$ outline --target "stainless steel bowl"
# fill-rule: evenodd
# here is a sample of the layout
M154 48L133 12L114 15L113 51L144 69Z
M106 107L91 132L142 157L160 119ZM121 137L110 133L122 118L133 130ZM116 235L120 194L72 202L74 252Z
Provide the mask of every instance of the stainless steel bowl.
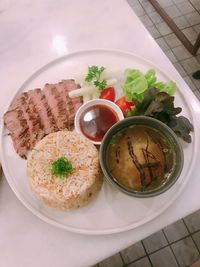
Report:
M173 131L169 127L163 123L155 119L145 116L136 116L129 118L125 119L115 124L105 135L100 148L100 161L101 167L106 178L114 187L127 194L131 196L137 197L141 197L143 198L156 196L164 192L170 188L177 180L181 173L183 166L184 158L182 146L181 146L177 137ZM148 126L155 129L161 133L167 140L170 144L171 148L175 151L173 151L174 158L173 163L173 167L171 172L167 179L163 181L160 185L155 188L149 190L139 191L127 187L122 184L113 176L109 170L108 162L107 157L108 151L108 147L113 136L120 131L134 125L139 125Z

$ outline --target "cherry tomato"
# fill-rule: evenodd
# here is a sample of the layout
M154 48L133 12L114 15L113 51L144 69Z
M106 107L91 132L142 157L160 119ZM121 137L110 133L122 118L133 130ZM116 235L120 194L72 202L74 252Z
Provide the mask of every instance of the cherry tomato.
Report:
M108 87L104 89L101 93L100 98L103 99L109 100L113 102L114 102L115 98L115 91L114 87Z
M131 102L126 101L126 100L124 96L120 98L114 103L122 110L122 111L124 115L128 110L131 110L131 107L135 105L133 104L135 103Z

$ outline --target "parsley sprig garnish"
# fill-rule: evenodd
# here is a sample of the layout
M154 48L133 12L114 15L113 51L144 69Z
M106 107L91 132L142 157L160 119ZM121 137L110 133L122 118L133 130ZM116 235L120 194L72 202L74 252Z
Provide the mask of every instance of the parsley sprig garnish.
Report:
M58 177L60 179L64 179L67 175L73 171L73 168L71 162L64 157L61 157L59 158L55 161L52 163L50 168L51 170L51 174Z
M105 79L101 79L101 75L105 69L105 67L101 66L102 67L94 66L95 65L88 67L88 73L85 78L85 81L88 82L92 82L95 86L99 88L100 92L101 91L106 87L107 83Z

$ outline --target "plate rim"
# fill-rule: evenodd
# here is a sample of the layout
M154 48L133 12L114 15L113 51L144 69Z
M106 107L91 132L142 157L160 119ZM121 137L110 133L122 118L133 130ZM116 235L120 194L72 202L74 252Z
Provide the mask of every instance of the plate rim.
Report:
M23 198L15 187L10 176L6 166L5 157L3 150L3 134L5 127L3 122L3 118L1 118L0 137L0 148L1 146L0 156L3 170L7 181L12 190L24 206L33 214L42 220L49 224L68 231L75 233L93 235L101 235L119 233L127 231L144 225L151 221L160 215L169 208L174 201L179 197L188 181L193 169L196 160L193 160L188 171L186 176L179 187L179 189L175 196L170 199L167 204L163 205L162 209L153 213L152 215L148 217L148 220L142 218L142 224L134 223L121 227L117 227L113 229L95 230L74 227L65 225L54 220L44 215L34 208ZM118 54L134 57L150 65L164 75L168 79L170 80L170 77L162 69L152 62L142 57L130 52L116 49L89 49L85 50L79 50L57 58L49 62L38 69L24 81L20 87L14 91L6 105L3 115L7 110L10 104L17 94L23 90L25 86L35 79L38 75L46 70L52 66L57 64L70 58L81 54L92 53L96 52L97 53L120 53ZM192 108L188 106L190 113L191 113L194 126L193 139L193 143L195 139L194 151L193 155L195 156L197 153L197 149L199 146L199 142L197 137L196 139L197 134L196 117ZM185 101L185 97L183 96L183 97Z

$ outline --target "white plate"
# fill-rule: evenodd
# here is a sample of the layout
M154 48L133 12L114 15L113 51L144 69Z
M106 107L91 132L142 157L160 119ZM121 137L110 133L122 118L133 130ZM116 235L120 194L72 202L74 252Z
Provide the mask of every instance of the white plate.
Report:
M147 199L135 198L126 195L118 191L108 184L104 182L104 186L96 198L91 203L84 207L77 210L65 212L52 209L44 205L36 199L30 190L26 174L26 161L20 158L15 152L10 137L6 135L4 126L1 131L2 163L5 175L12 189L24 205L34 214L43 220L55 226L74 232L88 234L108 234L120 232L135 228L148 222L160 214L169 207L178 196L189 179L197 153L195 146L198 141L196 137L198 133L194 131L192 138L193 140L191 144L182 143L184 150L185 164L181 175L176 183L171 189L159 196ZM88 65L101 65L112 71L121 72L128 67L140 69L142 71L147 71L150 67L155 69L160 80L166 81L170 79L160 70L151 63L134 55L118 51L96 50L84 51L68 55L50 63L39 70L30 77L14 95L26 90L38 87L42 87L46 82L51 83L55 83L62 79L80 76L86 73ZM183 107L183 114L194 123L194 114L192 109L186 103L187 91L183 89L183 93L178 91L175 98L175 105Z

